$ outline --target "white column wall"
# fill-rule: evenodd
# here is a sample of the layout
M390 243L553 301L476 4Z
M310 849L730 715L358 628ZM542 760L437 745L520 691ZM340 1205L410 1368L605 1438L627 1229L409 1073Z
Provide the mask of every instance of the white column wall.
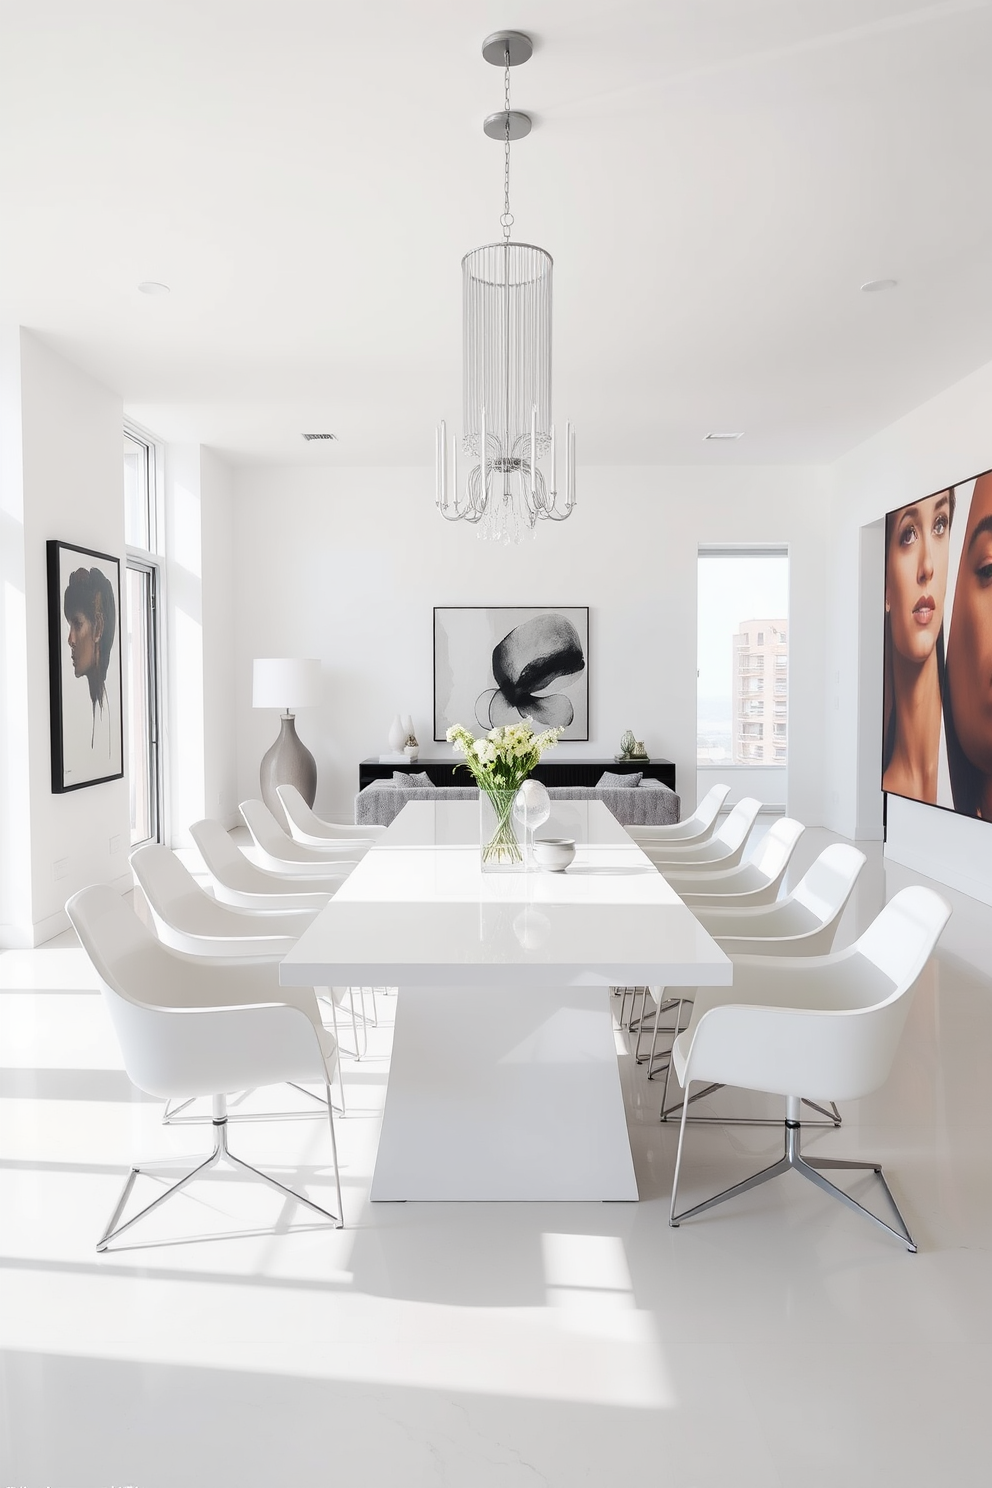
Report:
M111 781L60 795L51 791L47 573L46 541L57 537L124 558L121 399L61 357L28 331L18 335L19 431L14 420L8 427L20 441L20 454L7 452L3 474L20 483L23 518L21 557L16 554L16 530L4 531L15 542L15 553L4 558L6 595L14 621L4 644L24 646L23 685L18 672L7 678L8 737L15 753L8 757L7 789L15 792L14 837L0 849L7 858L6 874L22 877L13 903L14 919L4 937L12 944L36 944L65 927L64 902L76 889L93 882L128 883L129 806L127 780ZM23 564L23 588L18 591L16 569ZM4 497L4 507L16 505L16 493ZM13 389L7 385L8 413Z
M0 946L30 944L31 904L31 849L29 795L27 789L29 753L24 521L21 419L20 334L16 327L0 327L0 592L0 794Z
M204 447L201 451L201 498L203 583L204 789L205 813L231 826L239 819L236 768L236 724L234 580L234 536L233 471L212 451Z
M696 557L702 543L788 543L791 557L790 811L812 825L822 821L823 730L824 550L827 527L821 474L805 468L580 468L580 505L572 518L510 548L484 542L465 524L445 524L433 508L433 473L423 469L305 470L279 467L236 471L235 657L239 796L258 795L258 761L277 734L277 715L251 708L251 663L253 656L316 655L325 663L325 705L299 715L298 730L318 761L317 811L350 821L360 758L385 750L388 727L395 712L412 713L424 755L444 755L448 747L432 742L432 609L435 604L590 605L590 742L559 746L562 755L612 758L624 728L631 728L652 754L674 759L686 811L694 805L696 736Z
M924 404L835 463L827 473L832 512L827 611L830 615L827 664L826 825L849 836L880 835L882 797L880 789L883 544L880 522L886 512L930 492L965 480L992 465L992 367L991 363ZM992 833L987 825L890 796L886 856L992 904Z
M234 676L232 660L234 646L232 498L230 469L211 451L195 445L167 445L165 453L165 534L166 556L165 614L166 662L165 757L167 761L167 840L176 846L190 843L188 825L206 815L233 825L236 818Z

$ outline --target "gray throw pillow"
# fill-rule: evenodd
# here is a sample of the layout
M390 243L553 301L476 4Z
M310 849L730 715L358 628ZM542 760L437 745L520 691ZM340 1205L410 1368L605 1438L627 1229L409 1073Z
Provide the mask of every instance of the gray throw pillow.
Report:
M420 773L393 771L392 786L403 789L436 789L427 772L418 772Z
M603 773L597 783L597 788L634 788L639 785L643 777L642 772L616 773L607 771Z

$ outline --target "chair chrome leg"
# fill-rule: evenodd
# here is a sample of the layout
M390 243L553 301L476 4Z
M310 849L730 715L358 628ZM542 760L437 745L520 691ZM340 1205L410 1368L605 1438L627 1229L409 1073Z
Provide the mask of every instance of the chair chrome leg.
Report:
M708 1116L704 1115L689 1117L691 1124L711 1124L741 1126L763 1126L778 1127L781 1119L772 1117L756 1117ZM829 1109L803 1097L801 1102L822 1114L829 1119L822 1121L812 1121L804 1124L810 1128L836 1128L842 1126L842 1117L835 1103L831 1101ZM667 1107L663 1104L660 1119L663 1123L683 1109L683 1101ZM690 1104L725 1087L721 1084L711 1084L691 1097ZM667 1075L665 1090L667 1094Z
M275 1178L230 1152L225 1148L223 1155L226 1160L236 1167L246 1171L265 1182L282 1194L309 1208L325 1218L332 1220L335 1228L342 1228L342 1220L299 1192L285 1185Z
M338 1154L332 1108L330 1084L325 1079L326 1102L336 1188L338 1215L337 1228L343 1227L343 1203L341 1187ZM340 1064L338 1060L338 1073L340 1082Z
M652 1038L647 1060L648 1068L648 1080L652 1078L655 1062L660 1015L662 1003L666 1001L663 997L663 988L659 988L656 1003L655 1014ZM670 1004L672 999L666 1000Z
M829 1119L826 1124L838 1127L842 1125L842 1118L836 1103L831 1101L828 1108L804 1097L801 1102ZM821 1125L824 1123L806 1123L812 1125Z
M720 1084L711 1083L693 1095L669 1107L663 1107L660 1117L661 1121L667 1121L670 1117L680 1113L691 1104L723 1088ZM722 1124L731 1124L731 1119L705 1117L703 1118L690 1118L694 1121L703 1121ZM770 1124L778 1125L779 1121L774 1121Z
M290 1111L228 1112L227 1116L229 1124L268 1121L283 1121L309 1119L318 1112ZM167 1100L161 1124L180 1126L209 1124L213 1118L207 1114L196 1114L180 1117L181 1112L194 1103L195 1098L190 1098L175 1106ZM284 1083L323 1106L324 1098L320 1095L292 1082ZM344 1108L344 1096L342 1083L342 1097L339 1109L342 1115L346 1114Z
M355 1056L356 1062L367 1054L368 1044L367 1024L364 1017L364 1001L363 1006L362 1037L360 1041L355 1000L355 989L349 987L349 996L353 1035L355 1043Z
M694 1096L683 1102L679 1142L670 1211L670 1225L677 1228L682 1220L701 1213L730 1198L743 1193L791 1169L852 1210L871 1220L874 1224L903 1243L911 1253L916 1253L917 1247L883 1173L880 1163L826 1158L803 1158L801 1151L802 1124L790 1114L784 1124L785 1143L783 1157L770 1166L680 1214L676 1214L676 1201L688 1107ZM878 1177L898 1223L899 1229L887 1223L823 1175L823 1170L871 1171ZM789 1098L788 1109L798 1113L800 1102L798 1098Z
M679 1005L679 999L663 997L664 988L649 989L655 1004L651 1042L648 1054L644 1055L640 1053L642 1031L646 1031L644 1025L648 1019L642 1018L639 1028L635 1048L635 1059L638 1064L648 1063L648 1077L651 1078L657 1056L656 1052L658 1035L660 1030L660 1015ZM678 1028L673 1026L673 1038L678 1035ZM666 1057L663 1051L662 1057Z
M639 1062L639 1052L643 1026L646 1020L646 1004L648 988L642 987L635 990L634 997L632 1001L631 1017L629 1025L629 1032L634 1038L633 1054L635 1062ZM640 995L640 1014L635 1019L634 1012L638 991Z
M617 1019L618 1027L622 1029L624 1025L624 1017L626 1006L627 998L630 988L624 986L614 988L614 993L620 997L620 1007Z
M790 1164L786 1158L782 1158L759 1172L710 1198L681 1213L670 1217L671 1227L678 1227L682 1220L695 1216L733 1197L746 1192L778 1176L789 1169Z
M123 1224L118 1223L133 1189L136 1178L143 1173L151 1175L161 1168L175 1166L176 1158L132 1167L109 1222L96 1247L99 1253L107 1252L111 1241L117 1239L135 1224L185 1188L196 1178L223 1161L249 1172L296 1201L333 1221L336 1228L343 1227L343 1210L337 1152L329 1084L325 1081L326 1101L330 1130L338 1208L337 1216L229 1151L227 1139L228 1119L225 1096L214 1097L214 1149L189 1172ZM315 1098L325 1104L322 1097Z
M671 1056L665 1067L665 1076L662 1094L661 1111L660 1119L663 1121L667 1120L667 1100L672 1064ZM675 1021L676 1031L680 1027L683 1003L684 999L680 997Z
M139 1220L157 1208L169 1198L182 1190L196 1177L215 1165L220 1159L220 1149L216 1139L213 1152L183 1177L122 1225L115 1227L133 1188L136 1177L142 1173L153 1174L159 1167L174 1166L174 1162L153 1163L132 1167L126 1182L110 1220L96 1248L99 1253L107 1251L110 1240L117 1238Z

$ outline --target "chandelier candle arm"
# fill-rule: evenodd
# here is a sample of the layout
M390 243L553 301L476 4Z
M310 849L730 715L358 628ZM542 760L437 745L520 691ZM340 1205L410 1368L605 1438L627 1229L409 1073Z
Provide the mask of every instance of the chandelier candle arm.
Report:
M444 510L446 505L445 480L445 423L442 419L435 433L436 477L436 504L440 510Z
M488 494L487 466L488 462L486 418L486 411L484 403L481 407L480 423L481 427L479 452L480 458L481 482L481 502L484 509Z

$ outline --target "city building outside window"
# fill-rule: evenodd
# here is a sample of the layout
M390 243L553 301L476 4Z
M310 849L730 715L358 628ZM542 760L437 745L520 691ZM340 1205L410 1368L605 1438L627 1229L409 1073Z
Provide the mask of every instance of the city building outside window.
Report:
M788 632L788 554L784 548L741 548L700 549L698 569L697 763L704 768L726 765L782 767L787 766ZM772 676L774 686L765 693L764 676Z

